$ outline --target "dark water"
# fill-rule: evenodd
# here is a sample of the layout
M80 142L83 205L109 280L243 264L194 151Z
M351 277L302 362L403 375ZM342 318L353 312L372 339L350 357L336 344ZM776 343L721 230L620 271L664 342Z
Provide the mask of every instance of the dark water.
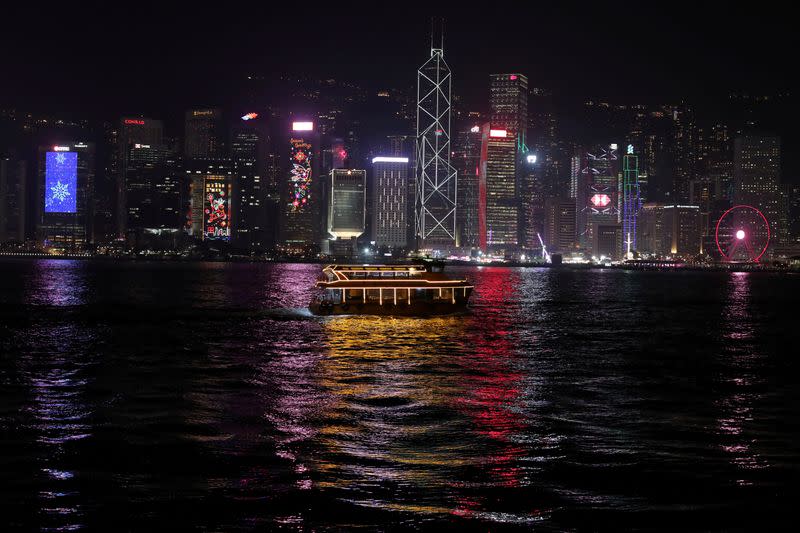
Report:
M470 315L433 319L343 317L318 319L304 311L318 265L159 264L5 260L0 271L0 530L184 530L227 531L283 528L288 530L439 528L572 530L675 529L772 529L794 514L800 461L800 366L798 362L800 277L768 274L664 273L485 268L459 270L477 285Z

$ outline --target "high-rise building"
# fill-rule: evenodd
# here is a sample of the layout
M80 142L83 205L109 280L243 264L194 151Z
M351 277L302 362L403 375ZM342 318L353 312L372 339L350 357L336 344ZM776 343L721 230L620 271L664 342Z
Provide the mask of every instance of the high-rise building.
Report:
M418 247L423 249L452 248L457 245L457 172L450 163L451 151L451 72L443 57L443 47L437 48L431 47L430 58L418 69L416 159L415 233Z
M159 199L156 197L161 189L157 188L166 178L166 174L174 173L175 169L168 169L165 164L170 154L166 147L162 145L155 145L136 143L130 145L124 156L125 160L125 200L126 218L125 225L127 237L134 238L146 229L160 227Z
M702 245L702 219L699 206L687 205L664 205L663 212L664 249L668 243L670 254L674 254L691 257L700 254Z
M212 159L222 157L224 153L222 114L220 109L211 108L209 109L197 109L186 111L185 119L184 156L188 159Z
M95 148L93 143L75 142L39 147L39 199L37 213L37 240L46 247L71 252L85 250L92 240L91 230L92 212L92 198L95 170Z
M550 252L564 252L574 248L576 240L576 203L574 198L549 198L545 200L544 209L545 216L544 225L544 230L542 237L547 247Z
M387 247L393 249L401 249L407 247L408 201L408 170L409 158L395 155L392 156L379 156L372 159L373 168L372 191L373 198L372 227L372 239L377 247Z
M517 136L516 141L522 145L526 143L528 120L528 80L525 75L517 73L508 73L504 74L490 74L490 123L493 128L514 132Z
M596 255L595 251L591 249L594 244L593 228L599 223L604 224L617 224L619 208L619 186L617 144L613 143L605 146L600 146L580 153L581 160L580 169L575 185L577 206L577 228L580 246Z
M750 205L761 211L769 221L770 243L780 242L781 238L785 238L786 222L785 202L780 181L780 172L781 150L779 137L759 135L743 135L734 139L734 199L736 204ZM756 236L765 241L767 236L765 234Z
M252 253L263 250L272 244L267 225L267 208L266 165L268 137L264 123L258 113L252 112L244 115L235 121L231 129L230 144L230 152L235 174L231 207L235 224L232 228L232 241L235 247Z
M633 145L628 145L626 153L623 157L622 196L621 200L622 208L619 214L622 224L623 256L631 259L633 253L636 249L637 224L638 216L642 204L640 192L639 177L639 157L635 154Z
M519 171L520 179L518 188L519 206L519 243L522 248L530 250L540 248L539 235L542 234L545 220L544 204L547 197L557 197L556 192L546 178L547 165L540 166L538 156L532 153L528 153L523 160Z
M485 206L483 220L485 224L485 246L491 249L509 251L515 249L518 244L518 203L516 180L516 137L513 131L495 128L489 124L484 124L482 134L482 157L486 157L481 164L480 200L485 202L481 207Z
M328 211L328 222L327 227L328 233L338 239L353 239L358 237L365 231L366 183L366 171L354 169L333 169L330 175L330 205Z
M130 217L130 209L128 199L129 194L135 195L131 200L132 204L141 204L141 200L137 197L137 191L141 190L142 184L137 182L144 175L149 174L149 170L143 167L151 167L163 161L168 151L164 142L164 129L162 121L141 117L123 117L120 122L117 139L116 162L117 167L116 206L116 223L117 237L123 238L126 234Z
M330 247L333 256L351 258L357 255L357 238L364 233L366 220L366 170L340 168L331 170L328 191L329 205L327 209L327 233L333 237Z
M21 243L25 242L26 234L27 177L27 166L25 161L7 158L0 158L0 244L10 241Z
M315 249L318 242L319 230L318 226L321 210L319 203L322 188L317 180L319 152L319 139L314 130L314 124L310 121L293 121L291 129L291 137L289 141L289 163L283 232L283 244L294 253L307 253Z
M702 219L699 206L685 205L666 205L654 203L644 204L640 212L637 228L638 232L637 248L640 253L657 256L679 255L689 257L697 256L701 251L702 241Z
M475 248L480 246L478 219L479 201L479 187L481 140L481 129L479 125L468 123L457 131L454 142L452 162L459 176L457 223L460 247Z
M234 212L232 208L232 197L234 177L234 171L230 163L222 164L209 163L206 168L186 171L189 178L190 218L189 222L190 234L196 238L205 241L211 241L230 242L235 221Z
M671 202L686 203L689 199L689 188L691 181L695 178L697 161L696 150L697 133L693 110L689 106L682 105L672 109L672 114L674 125L674 157L673 180L673 190L670 197Z

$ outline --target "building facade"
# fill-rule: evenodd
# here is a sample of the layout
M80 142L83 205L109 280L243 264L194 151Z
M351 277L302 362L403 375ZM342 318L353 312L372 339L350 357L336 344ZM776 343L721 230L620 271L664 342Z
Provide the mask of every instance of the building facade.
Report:
M44 247L70 252L86 251L92 241L92 198L95 175L95 148L93 143L75 142L48 146L40 146L38 161L39 170L38 189L37 239Z
M395 156L379 156L372 159L373 168L372 191L373 198L372 225L372 239L377 247L386 247L392 249L402 249L407 247L408 207L407 203L408 193L408 169L409 161L407 157Z

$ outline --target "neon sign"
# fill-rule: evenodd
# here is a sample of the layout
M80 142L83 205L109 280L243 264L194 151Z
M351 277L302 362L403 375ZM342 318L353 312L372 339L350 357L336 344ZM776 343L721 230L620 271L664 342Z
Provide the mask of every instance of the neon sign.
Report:
M293 122L292 126L292 130L295 131L312 131L313 129L313 122Z
M490 129L490 131L489 136L495 138L506 138L507 136L507 130L502 129Z
M606 207L611 201L610 197L606 194L596 194L591 197L590 202L596 207Z
M311 197L312 159L311 145L301 139L291 139L291 158L289 204L292 212L303 211L307 205Z
M205 195L203 219L204 233L204 239L221 240L230 240L230 218L229 213L230 199L227 193L227 186L224 181L214 180L207 180L205 183Z
M45 168L45 194L44 203L45 213L77 213L77 152L52 151L46 153Z
M409 159L406 157L393 157L377 156L372 159L372 163L384 162L391 163L408 163Z
M258 117L258 113L252 112L242 115L241 119L244 121L252 120Z
M124 119L124 124L131 125L144 125L145 121L144 120L134 119Z

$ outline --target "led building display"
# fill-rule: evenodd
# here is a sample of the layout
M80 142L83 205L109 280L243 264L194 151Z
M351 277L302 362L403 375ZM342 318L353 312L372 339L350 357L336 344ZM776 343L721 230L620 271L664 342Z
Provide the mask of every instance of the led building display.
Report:
M62 151L46 152L45 171L45 183L44 206L45 213L77 213L77 170L78 156L77 152Z
M289 212L301 212L306 209L311 198L312 162L312 152L310 144L301 139L291 139L291 158L289 202Z
M206 180L204 190L203 231L204 235L204 239L225 240L226 241L230 240L230 196L227 183L221 180Z

